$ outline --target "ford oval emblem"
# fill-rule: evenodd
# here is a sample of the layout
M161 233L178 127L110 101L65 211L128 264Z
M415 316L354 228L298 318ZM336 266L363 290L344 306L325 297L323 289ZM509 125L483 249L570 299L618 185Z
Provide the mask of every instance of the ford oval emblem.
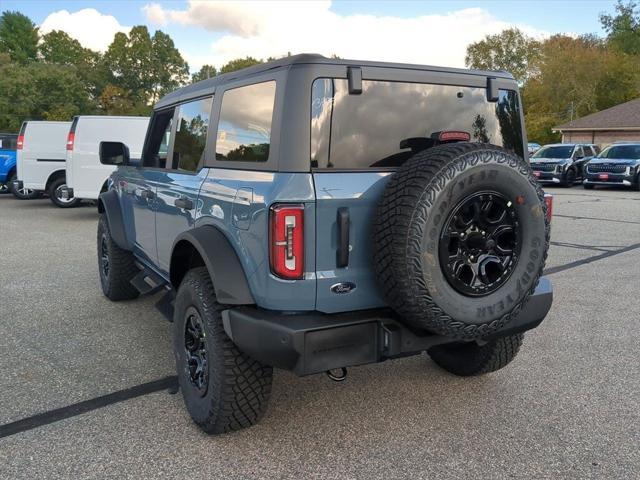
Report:
M335 285L331 286L331 291L336 294L348 294L355 290L356 286L354 283L350 282L340 282L342 283L333 284Z

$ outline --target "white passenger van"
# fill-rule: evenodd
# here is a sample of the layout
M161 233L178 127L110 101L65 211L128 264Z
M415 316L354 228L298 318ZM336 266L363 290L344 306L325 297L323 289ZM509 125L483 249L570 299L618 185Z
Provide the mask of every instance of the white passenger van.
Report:
M66 186L65 164L66 156L65 145L71 122L45 121L24 121L21 127L17 142L17 175L18 179L14 184L14 189L28 189L48 193L53 203L60 207L73 207L79 202L75 198L66 199L62 198L62 188Z
M75 116L68 134L66 149L66 160L67 184L61 194L66 198L88 199L97 200L101 192L106 190L108 178L116 167L99 163L99 146L101 142L121 142L129 146L131 159L140 159L149 121L149 117L117 116Z

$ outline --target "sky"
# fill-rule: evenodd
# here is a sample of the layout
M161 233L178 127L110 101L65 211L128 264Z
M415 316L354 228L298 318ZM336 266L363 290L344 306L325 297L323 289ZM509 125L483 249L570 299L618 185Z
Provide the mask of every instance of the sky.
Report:
M19 11L30 17L44 33L53 30L63 30L86 47L105 51L117 30L126 32L134 25L146 25L152 32L159 29L170 35L194 73L205 63L219 67L231 59L248 56L259 58L275 57L304 52L366 60L394 61L455 67L463 67L466 45L515 25L531 36L542 38L558 33L576 34L593 33L603 35L598 16L604 12L613 12L615 0L564 0L418 1L335 1L325 0L304 2L282 1L252 1L142 0L0 0L0 10Z

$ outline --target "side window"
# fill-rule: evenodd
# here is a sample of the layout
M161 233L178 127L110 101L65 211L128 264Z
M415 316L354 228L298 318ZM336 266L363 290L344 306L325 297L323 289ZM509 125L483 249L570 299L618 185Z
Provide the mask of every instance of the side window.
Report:
M226 161L263 162L268 161L272 120L275 98L276 84L274 80L225 91L223 95L216 144L216 159Z
M142 166L153 168L166 168L167 155L171 132L174 113L174 108L168 110L160 111L153 114L150 125L150 130L142 160Z
M198 171L202 165L204 160L205 147L212 104L212 97L190 102L179 106L173 151L173 155L171 169L192 172Z

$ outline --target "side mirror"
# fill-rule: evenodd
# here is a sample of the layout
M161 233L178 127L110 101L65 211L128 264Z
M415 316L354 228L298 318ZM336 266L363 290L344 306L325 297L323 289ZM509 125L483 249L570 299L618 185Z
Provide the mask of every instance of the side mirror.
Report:
M128 165L130 158L129 148L123 142L114 142L104 141L99 143L99 154L100 162L105 165L112 165L116 166L121 165Z

